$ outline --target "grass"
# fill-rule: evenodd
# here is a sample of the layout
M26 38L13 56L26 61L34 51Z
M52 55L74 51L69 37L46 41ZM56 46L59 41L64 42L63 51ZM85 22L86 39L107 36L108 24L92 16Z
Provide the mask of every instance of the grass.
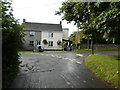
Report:
M120 55L111 55L107 56L103 55L92 55L88 57L85 59L85 64L96 76L104 81L105 81L111 85L112 86L116 88L118 88L118 73L120 73L118 70L118 61L120 64L119 58L120 60Z
M33 51L18 51L18 53L33 53Z
M79 49L81 50L75 49L77 50L71 50L74 52L85 51L91 51L91 49Z
M120 50L120 49L116 48L103 48L101 49L96 49L93 51L113 51ZM91 51L91 49L81 49L79 50L71 50L75 52L84 51Z
M69 52L67 51L43 51L46 52Z
M95 51L115 51L120 50L119 48L104 48L100 49L96 49Z

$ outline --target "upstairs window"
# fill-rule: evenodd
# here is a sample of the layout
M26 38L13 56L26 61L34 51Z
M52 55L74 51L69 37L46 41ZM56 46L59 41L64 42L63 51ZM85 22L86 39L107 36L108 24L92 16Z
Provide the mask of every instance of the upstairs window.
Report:
M48 46L52 46L51 47L53 46L53 41L48 41Z
M30 32L30 37L35 36L35 32L33 31Z
M34 46L34 41L29 41L29 45L31 46Z
M48 34L49 38L53 38L53 32L49 32Z

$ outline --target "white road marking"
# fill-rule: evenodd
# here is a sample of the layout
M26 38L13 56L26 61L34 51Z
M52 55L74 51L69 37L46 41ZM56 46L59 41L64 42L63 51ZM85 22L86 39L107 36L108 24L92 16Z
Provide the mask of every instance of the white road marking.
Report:
M54 57L56 56L52 55L50 56Z
M58 58L62 58L62 56L58 56Z
M73 62L75 60L70 59L69 60Z
M62 58L65 59L70 59L68 58Z
M84 56L81 54L76 54L78 56L82 56L80 57Z
M76 63L81 64L81 62L76 61Z

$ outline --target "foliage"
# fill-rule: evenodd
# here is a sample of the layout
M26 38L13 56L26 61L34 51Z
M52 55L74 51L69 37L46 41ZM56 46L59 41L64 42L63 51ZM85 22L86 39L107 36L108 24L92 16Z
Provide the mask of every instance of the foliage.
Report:
M59 39L57 42L58 45L62 45L62 43Z
M18 61L19 58L18 51L22 45L22 41L24 34L23 36L23 31L22 27L18 22L18 20L17 20L13 17L11 5L12 3L9 1L0 1L0 3L2 7L2 37L3 35L2 40L2 75L3 73L2 78L3 84L2 84L3 86L1 87L5 88L9 87L16 75L18 71L18 67L20 63L19 59Z
M85 65L99 78L111 84L116 87L120 86L118 84L118 61L119 63L118 59L118 55L114 56L110 56L100 55L92 55L88 57L85 59Z
M76 35L74 31L69 37L68 39L71 41L72 41L73 44L75 44L75 37Z
M59 11L56 11L56 15L60 15L63 14L63 20L67 20L68 22L69 23L73 21L74 21L78 28L82 29L85 33L87 37L87 38L91 38L96 39L94 38L99 37L99 35L107 41L111 41L116 43L120 43L120 40L118 36L118 31L120 27L119 23L120 17L120 3L118 2L71 2L67 1L63 3L61 8L59 8Z
M46 39L44 39L43 42L43 44L47 45L48 43Z
M65 48L67 44L67 42L66 41L62 41L62 48Z

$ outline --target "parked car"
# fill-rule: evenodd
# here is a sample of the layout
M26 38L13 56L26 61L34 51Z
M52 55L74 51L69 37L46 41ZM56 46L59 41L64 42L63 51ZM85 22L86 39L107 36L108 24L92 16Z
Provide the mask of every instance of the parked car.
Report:
M63 50L68 51L72 51L72 50L71 46L65 46L67 47Z

